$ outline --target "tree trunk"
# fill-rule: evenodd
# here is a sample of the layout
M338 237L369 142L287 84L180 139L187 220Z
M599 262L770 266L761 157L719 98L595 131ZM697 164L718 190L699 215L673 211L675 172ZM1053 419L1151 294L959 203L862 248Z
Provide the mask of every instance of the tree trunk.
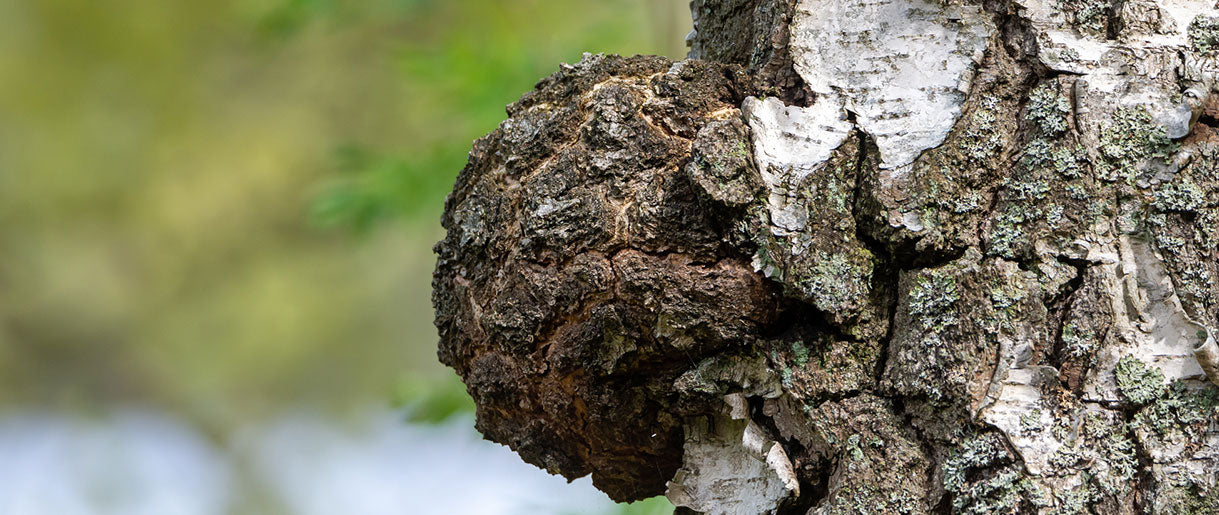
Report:
M690 60L591 56L560 71L508 109L509 120L476 144L447 204L434 286L441 359L464 378L477 405L478 428L487 438L509 445L527 461L570 479L592 473L594 484L619 501L663 494L687 511L715 513L1219 513L1219 350L1213 337L1219 313L1219 102L1214 83L1219 64L1219 11L1198 0L1027 0L965 3L912 0L694 0Z

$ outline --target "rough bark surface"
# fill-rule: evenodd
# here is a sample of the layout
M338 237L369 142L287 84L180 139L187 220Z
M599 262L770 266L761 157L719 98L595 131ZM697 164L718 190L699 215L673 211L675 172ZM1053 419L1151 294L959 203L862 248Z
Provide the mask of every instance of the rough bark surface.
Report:
M694 0L690 60L595 55L562 69L508 109L509 120L477 143L447 203L434 287L441 360L459 372L477 403L478 429L540 467L572 479L592 473L593 483L619 501L666 493L683 510L712 513L1219 513L1219 242L1219 11L1195 0L1019 0L976 3L930 0Z

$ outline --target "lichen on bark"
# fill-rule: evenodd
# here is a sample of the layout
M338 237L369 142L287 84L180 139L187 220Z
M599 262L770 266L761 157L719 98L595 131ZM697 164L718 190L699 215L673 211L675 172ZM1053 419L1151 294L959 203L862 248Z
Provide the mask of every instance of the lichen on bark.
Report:
M570 478L591 474L595 485L620 501L665 493L683 509L711 513L1210 513L1219 512L1219 280L1219 61L1214 6L1193 0L959 2L768 0L694 0L691 60L589 55L545 80L508 110L509 119L476 145L447 202L434 286L441 359L460 373L477 405L478 429L537 465Z

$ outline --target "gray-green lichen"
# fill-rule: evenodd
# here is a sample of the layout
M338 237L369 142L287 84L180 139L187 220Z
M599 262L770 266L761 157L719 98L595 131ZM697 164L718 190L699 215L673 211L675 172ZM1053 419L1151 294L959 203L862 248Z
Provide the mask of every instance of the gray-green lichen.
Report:
M956 280L949 272L941 270L933 270L928 274L918 277L909 293L909 312L925 329L937 332L941 332L957 324L959 320L954 306L959 299Z
M953 495L952 509L954 513L973 514L1011 513L1023 508L1031 508L1027 495L1033 491L1033 485L1029 483L1004 444L1001 436L995 433L987 433L967 438L952 450L942 466L944 489Z
M1127 356L1120 360L1115 369L1115 377L1118 388L1129 401L1138 405L1146 404L1159 397L1165 390L1164 377L1161 371L1153 366L1149 366L1134 356Z
M1071 20L1073 26L1084 33L1102 36L1106 33L1112 8L1111 4L1104 0L1063 0L1060 5L1062 10Z
M940 417L948 421L969 419L979 408L996 380L984 371L997 360L1011 360L1030 350L1036 335L1044 335L1045 308L1041 303L1043 294L1035 274L1024 273L1015 263L997 259L985 259L972 248L961 258L941 267L904 274L899 281L899 309L884 378L885 384L903 394L941 410Z
M1168 184L1156 190L1154 194L1153 206L1157 209L1163 211L1191 212L1196 211L1204 206L1206 201L1203 191L1195 184L1190 182Z
M1167 137L1164 128L1154 122L1144 106L1119 108L1114 114L1113 121L1101 130L1099 150L1106 166L1102 170L1102 176L1111 181L1122 179L1133 181L1150 159L1168 160L1179 150L1179 146Z
M1188 34L1189 40L1195 50L1199 52L1208 52L1219 47L1219 17L1208 16L1204 15L1197 15L1190 23L1188 29Z
M1215 454L1216 444L1219 439L1219 390L1212 386L1196 386L1178 382L1156 401L1141 409L1129 425L1152 464L1151 473L1154 484L1148 504L1150 511L1160 513L1214 513L1219 506L1214 495L1219 492L1219 455Z
M813 506L809 513L815 515L841 515L863 513L926 514L928 458L920 447L917 434L894 413L894 405L868 393L840 401L829 401L807 411L797 422L810 429L806 440L811 444L810 452L823 458L834 469L827 488L828 494Z
M1055 137L1068 130L1067 117L1070 113L1071 107L1069 100L1057 91L1058 83L1050 82L1037 87L1030 93L1029 102L1027 108L1026 119L1034 122L1039 130L1049 137Z

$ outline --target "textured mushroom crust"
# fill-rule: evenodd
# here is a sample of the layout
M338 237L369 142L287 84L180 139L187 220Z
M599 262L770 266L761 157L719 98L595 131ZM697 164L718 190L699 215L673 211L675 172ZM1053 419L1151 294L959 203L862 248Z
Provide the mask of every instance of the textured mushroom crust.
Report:
M659 494L682 461L682 409L672 387L679 375L706 357L732 349L748 348L776 316L778 294L751 266L749 258L723 236L726 230L705 203L754 198L746 185L720 191L715 184L747 184L756 175L739 109L746 82L735 67L696 61L677 63L654 57L627 58L591 56L545 80L509 109L510 119L476 144L447 204L443 224L449 234L436 248L439 258L434 287L441 341L440 358L463 377L476 401L479 430L488 438L509 445L528 461L571 479L592 473L595 484L618 500Z

